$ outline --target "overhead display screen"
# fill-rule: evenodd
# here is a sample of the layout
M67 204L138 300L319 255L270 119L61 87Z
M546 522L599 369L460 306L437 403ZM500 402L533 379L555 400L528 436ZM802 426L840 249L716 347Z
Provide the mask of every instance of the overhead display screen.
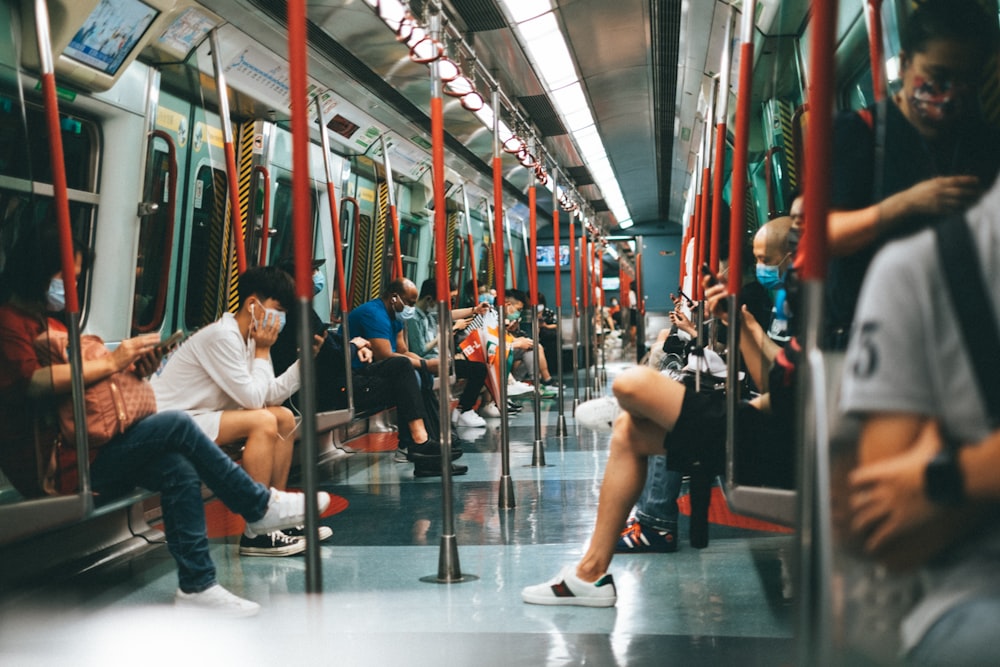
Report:
M63 55L82 64L92 67L102 73L113 76L159 14L157 10L139 0L101 0L67 46Z

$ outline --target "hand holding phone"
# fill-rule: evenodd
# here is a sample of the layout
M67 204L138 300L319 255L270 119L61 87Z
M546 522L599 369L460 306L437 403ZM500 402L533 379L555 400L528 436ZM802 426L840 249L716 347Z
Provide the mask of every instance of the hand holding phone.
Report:
M180 343L185 338L185 334L183 330L178 329L167 338L162 341L157 347L157 351L162 354L170 350Z
M719 283L719 279L712 271L708 262L704 262L701 268L702 275L708 279L705 285L707 287L713 286Z

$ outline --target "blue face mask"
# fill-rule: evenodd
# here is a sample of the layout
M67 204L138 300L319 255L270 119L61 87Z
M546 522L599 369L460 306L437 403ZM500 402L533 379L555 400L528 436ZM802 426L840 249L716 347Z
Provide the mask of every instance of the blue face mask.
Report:
M493 306L495 299L491 294L480 294L478 300L480 302L485 302Z
M759 283L766 289L771 290L780 288L783 284L783 277L780 270L780 265L769 265L761 263L757 263L756 268L756 277Z
M53 278L50 283L46 296L46 303L49 311L61 311L65 310L65 292L64 283L61 278Z
M318 295L325 288L326 284L325 274L321 271L314 273L312 277L314 289L314 295Z

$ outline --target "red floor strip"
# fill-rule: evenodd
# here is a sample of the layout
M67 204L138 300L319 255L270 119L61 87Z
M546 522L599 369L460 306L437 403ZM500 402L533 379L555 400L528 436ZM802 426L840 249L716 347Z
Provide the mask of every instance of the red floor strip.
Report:
M714 486L711 490L711 501L709 511L709 522L714 524L759 531L783 533L792 533L793 529L777 524L732 513L729 508L721 488ZM680 512L686 516L690 516L691 510L689 495L686 494L678 498L678 505Z

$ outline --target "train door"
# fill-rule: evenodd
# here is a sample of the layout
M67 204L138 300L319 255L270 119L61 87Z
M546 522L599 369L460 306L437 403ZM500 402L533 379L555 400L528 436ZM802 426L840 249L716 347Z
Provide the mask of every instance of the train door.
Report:
M146 201L160 204L159 209L147 218L138 258L136 299L137 304L133 327L141 331L156 322L157 313L145 304L155 302L154 289L165 290L163 318L169 326L193 330L216 320L230 305L228 296L235 295L235 255L231 237L231 226L227 224L228 190L224 160L223 136L217 116L166 93L161 93L156 113L155 134L149 156L149 187ZM170 187L167 175L169 146L168 139L173 143L177 157L177 185L174 199L172 227L168 218ZM171 248L169 270L154 249L158 247Z

